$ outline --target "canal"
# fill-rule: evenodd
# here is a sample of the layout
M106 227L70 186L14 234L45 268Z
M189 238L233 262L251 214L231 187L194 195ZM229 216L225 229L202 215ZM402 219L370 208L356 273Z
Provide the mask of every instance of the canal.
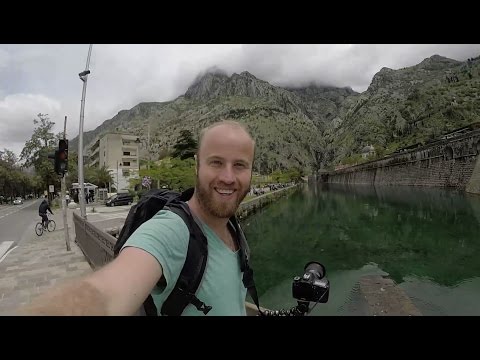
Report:
M290 308L297 303L292 294L293 277L303 274L305 264L310 261L318 261L324 265L330 286L328 303L318 303L310 315L365 315L364 302L359 285L363 276L380 275L392 279L397 286L401 288L423 315L480 315L480 196L467 194L460 191L435 188L352 186L319 183L308 185L249 216L244 223L244 229L250 243L252 261L261 306L273 309Z

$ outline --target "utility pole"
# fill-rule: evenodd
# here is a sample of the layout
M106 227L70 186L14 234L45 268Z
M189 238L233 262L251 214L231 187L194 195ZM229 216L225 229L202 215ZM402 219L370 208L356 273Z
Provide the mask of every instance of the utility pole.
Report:
M148 160L147 165L147 169L150 170L150 162L151 158L150 153L150 123L148 123L148 129L147 144Z
M93 44L90 44L85 70L78 75L83 82L83 87L81 103L80 119L79 132L78 167L78 177L80 189L79 194L79 199L81 214L82 219L86 219L85 199L84 178L83 150L83 134L84 112L85 99L87 82L88 78L88 74L90 74L89 65L91 53L92 48Z
M66 242L66 245L67 251L71 251L70 244L68 225L67 215L66 200L65 196L66 190L66 185L65 174L62 175L61 184L61 194L62 208L63 214L64 230L64 234ZM67 116L65 116L64 127L63 139L66 140L66 128Z
M117 180L116 189L116 193L119 193L119 177L118 173L119 169L119 164L118 159L116 163L117 165L116 174Z

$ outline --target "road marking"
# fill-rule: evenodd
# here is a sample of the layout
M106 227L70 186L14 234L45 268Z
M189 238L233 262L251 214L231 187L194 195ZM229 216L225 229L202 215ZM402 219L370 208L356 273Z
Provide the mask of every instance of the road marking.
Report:
M19 246L14 246L16 247L11 248L8 252L4 254L2 258L0 258L0 263L6 258L8 254L18 247Z
M1 216L0 215L0 219L9 215L14 214L21 210L31 206L32 205L36 203L34 202L30 202L32 203L25 203L21 206L20 207L17 205L7 205L7 207L2 209L0 209L1 211L5 210L10 212L7 213ZM12 210L14 211L11 211Z
M0 259L3 259L5 254L6 254L11 246L14 242L12 241L2 241L4 242L0 243Z

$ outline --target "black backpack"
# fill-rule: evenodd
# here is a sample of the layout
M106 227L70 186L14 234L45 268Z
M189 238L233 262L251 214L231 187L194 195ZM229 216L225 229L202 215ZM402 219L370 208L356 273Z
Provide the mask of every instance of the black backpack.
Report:
M150 219L160 210L167 208L181 217L189 229L190 236L186 260L174 288L165 301L161 309L161 314L168 316L180 316L190 302L200 311L206 314L211 310L211 306L206 305L195 296L204 272L208 255L207 239L194 219L186 202L193 196L194 188L186 190L182 193L166 189L153 189L144 194L137 203L130 210L114 247L114 257L118 255L122 247L131 235L141 224ZM260 312L257 293L253 278L253 272L249 265L249 250L245 237L235 216L229 218L234 228L241 259L241 270L243 274L243 283ZM158 316L157 309L150 294L144 302L144 311L147 316ZM165 280L163 276L156 285L161 286L165 285Z

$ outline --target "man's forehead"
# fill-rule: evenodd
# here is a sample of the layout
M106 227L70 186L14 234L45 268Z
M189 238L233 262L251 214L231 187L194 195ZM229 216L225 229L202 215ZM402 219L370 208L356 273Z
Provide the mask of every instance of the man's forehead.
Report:
M250 136L244 129L227 125L220 125L209 130L205 133L199 148L201 149L205 147L218 146L224 145L230 147L230 145L244 146L247 148L254 147L254 143Z
M205 132L204 137L211 136L216 136L222 134L234 134L237 136L241 136L245 137L250 138L249 134L242 127L229 124L220 124L218 125L213 127Z

